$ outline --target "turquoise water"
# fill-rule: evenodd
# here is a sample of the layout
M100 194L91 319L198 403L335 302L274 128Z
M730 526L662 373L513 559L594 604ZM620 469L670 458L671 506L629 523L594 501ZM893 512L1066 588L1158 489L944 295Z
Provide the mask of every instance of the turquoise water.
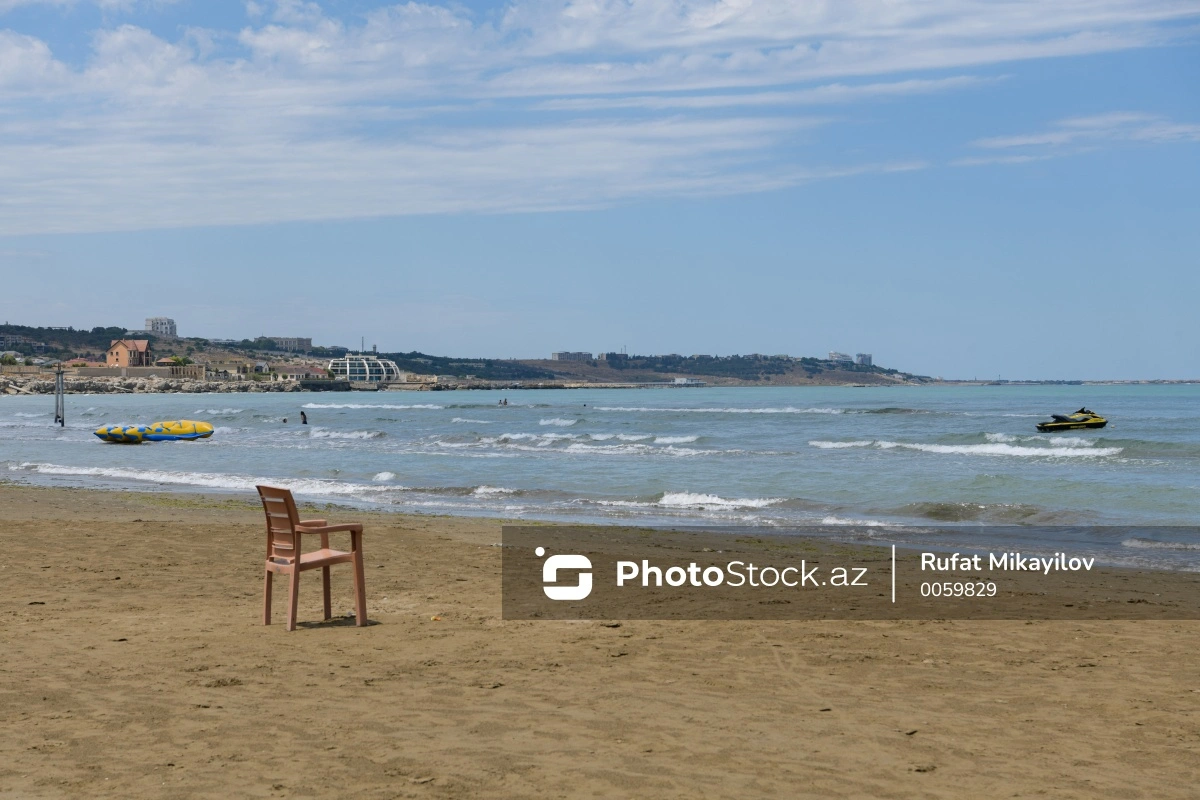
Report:
M290 486L305 499L361 504L399 511L587 521L782 526L817 523L879 529L873 536L916 540L932 526L1114 526L1107 560L1200 569L1200 545L1185 537L1121 535L1120 526L1191 526L1200 522L1200 385L1154 386L812 388L808 387L478 392L68 396L66 430L52 427L53 397L0 397L0 475L15 482L134 489L251 491L258 481ZM218 428L211 441L120 446L104 444L90 433L101 424L173 418L208 420ZM1036 434L1034 422L1085 406L1110 417L1106 430ZM298 425L301 409L309 415L309 426Z

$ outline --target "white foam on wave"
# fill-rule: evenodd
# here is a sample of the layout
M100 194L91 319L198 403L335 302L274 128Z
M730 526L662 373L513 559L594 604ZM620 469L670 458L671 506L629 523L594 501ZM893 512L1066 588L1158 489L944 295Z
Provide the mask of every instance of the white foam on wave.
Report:
M379 482L386 482L394 480L396 477L395 473L388 471L381 471L373 476L373 480Z
M492 424L491 421L456 417L451 420L452 423L465 424Z
M841 449L859 447L868 447L875 443L871 440L861 440L859 441L809 441L808 444L821 449Z
M145 470L115 467L79 467L44 463L25 462L8 467L12 470L24 470L46 475L90 477L216 489L254 491L257 485L266 484L289 489L299 494L322 495L376 495L380 492L402 490L407 487L397 486L381 487L317 479L296 479L272 477L254 477L230 474L159 470Z
M667 492L657 501L657 505L670 508L696 508L700 509L719 508L764 508L782 502L781 498L740 498L728 499L712 494L685 492Z
M789 406L778 408L774 407L760 408L727 407L717 408L646 407L596 407L597 411L620 412L712 413L739 414L831 414L835 415L845 413L845 409L820 407L798 408Z
M1094 447L1097 442L1093 439L1089 439L1077 436L1015 435L1000 433L986 433L985 437L989 442L1000 443L1013 443L1037 441L1047 442L1051 447Z
M306 403L301 407L308 409L382 409L395 410L426 409L441 410L444 406L432 404L370 404L348 403Z
M882 442L880 446L891 445L926 452L942 454L1029 457L1081 457L1088 458L1119 455L1123 449L1119 447L1073 447L1069 446L1049 447L1032 447L997 443L991 444L955 445L893 443Z
M540 446L545 446L557 441L573 440L578 438L578 434L562 433L547 433L543 434L527 433L507 433L497 437L481 437L478 443L492 445L504 445L511 442L526 441L536 442Z
M541 419L538 424L545 426L553 426L566 427L574 425L580 420L578 419L551 418L549 419Z
M229 415L235 415L243 412L243 409L237 408L222 408L220 409L198 409L193 413L200 414L205 414L218 416Z
M654 439L654 444L683 444L696 442L700 437L697 435L691 435L687 436L660 436Z
M489 496L511 494L516 493L516 490L502 487L496 487L485 485L481 485L471 493L478 496Z
M851 526L874 527L889 527L891 524L879 520L846 518L830 515L822 518L821 524L833 526Z
M596 441L608 441L615 438L620 441L633 442L644 441L655 437L651 434L623 434L601 433L594 433L588 435L591 440Z
M382 431L337 431L319 427L312 427L309 432L310 438L317 439L347 439L360 440L375 439L385 437L386 433Z
M34 418L38 417L49 416L48 412L43 413L35 412L17 412L13 414L15 417L28 418Z
M1166 542L1136 537L1121 541L1122 546L1131 548L1148 549L1180 550L1187 551L1200 551L1200 543L1170 542Z
M809 445L823 449L838 449L852 447L874 447L880 449L906 449L939 454L1025 457L1060 458L1074 457L1085 458L1116 456L1124 450L1120 447L1073 446L1069 443L1062 446L1036 447L1016 445L1000 442L981 444L950 445L940 444L909 443L880 440L868 441L839 442L825 441L810 441Z
M574 441L563 450L568 453L591 455L664 455L679 457L706 455L717 452L695 449L678 447L671 445L660 447L639 443L631 443L615 445L590 445Z

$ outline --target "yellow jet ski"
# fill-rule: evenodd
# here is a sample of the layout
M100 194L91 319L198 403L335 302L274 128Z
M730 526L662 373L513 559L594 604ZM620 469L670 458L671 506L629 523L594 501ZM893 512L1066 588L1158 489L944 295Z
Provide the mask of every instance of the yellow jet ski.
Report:
M1081 429L1095 429L1104 428L1107 424L1107 419L1089 410L1085 407L1070 415L1052 414L1052 421L1037 424L1036 427L1039 432L1051 432Z
M212 436L214 429L211 423L186 420L156 422L146 425L121 426L117 425L103 426L95 431L95 435L105 441L113 443L139 444L145 441L181 441L201 439Z

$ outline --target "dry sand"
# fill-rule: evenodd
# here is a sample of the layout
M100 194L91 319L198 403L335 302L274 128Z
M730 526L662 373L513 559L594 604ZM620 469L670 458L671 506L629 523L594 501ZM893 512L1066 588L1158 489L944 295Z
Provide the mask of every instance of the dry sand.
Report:
M500 523L492 521L322 511L331 519L366 521L367 589L372 626L319 622L321 594L315 572L303 576L299 630L261 626L262 514L250 499L0 487L0 797L758 797L1045 797L1195 798L1200 792L1200 622L504 622L500 614ZM352 609L348 569L334 569L334 614ZM276 591L276 621L283 621L283 593Z

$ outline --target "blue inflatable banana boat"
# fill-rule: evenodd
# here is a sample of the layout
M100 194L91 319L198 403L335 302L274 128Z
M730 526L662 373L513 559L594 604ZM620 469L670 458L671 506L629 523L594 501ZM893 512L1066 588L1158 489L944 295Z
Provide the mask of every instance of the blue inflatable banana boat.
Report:
M138 444L148 441L181 441L201 439L212 436L214 429L211 423L187 420L153 422L149 425L132 425L126 426L116 425L102 426L93 433L107 443Z

